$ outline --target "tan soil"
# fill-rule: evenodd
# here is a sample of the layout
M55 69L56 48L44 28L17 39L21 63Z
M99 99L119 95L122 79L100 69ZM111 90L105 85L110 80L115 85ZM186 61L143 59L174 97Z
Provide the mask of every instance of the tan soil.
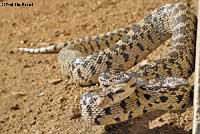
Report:
M70 39L92 35L101 33L125 26L131 23L136 22L142 18L149 12L161 5L175 0L85 0L58 0L25 0L22 2L34 2L34 7L0 7L0 79L0 134L26 133L45 134L53 134L57 133L66 134L70 134L74 133L79 134L109 133L126 134L143 134L147 133L152 134L186 134L191 133L192 121L192 110L190 107L186 112L180 113L169 113L155 112L118 125L108 126L91 126L79 118L75 119L71 119L73 114L78 106L80 96L87 90L93 89L90 87L77 87L71 82L70 78L66 78L61 75L57 62L57 54L30 54L14 53L12 50L17 47L40 47L44 45L40 42L60 42L66 39ZM2 2L9 2L9 0L0 0ZM17 2L13 0L12 2Z

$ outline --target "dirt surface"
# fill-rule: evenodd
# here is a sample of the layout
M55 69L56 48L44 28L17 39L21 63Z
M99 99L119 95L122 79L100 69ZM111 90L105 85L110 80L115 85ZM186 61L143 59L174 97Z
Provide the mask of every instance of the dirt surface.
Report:
M23 2L33 3L32 7L0 7L0 79L0 134L26 133L45 134L53 134L57 133L66 134L99 134L104 133L129 134L143 134L147 133L152 134L186 134L191 133L192 121L192 108L188 108L184 113L169 113L155 112L118 125L106 126L92 126L83 121L82 118L72 119L72 115L77 112L80 96L86 91L92 89L92 87L78 87L68 78L63 77L60 72L57 62L57 54L25 54L13 52L14 48L19 47L38 47L45 46L40 42L61 42L67 39L70 39L103 33L136 22L142 18L149 12L161 5L175 0L85 0L50 0L24 0ZM14 1L0 0L0 4L3 2L18 2ZM192 6L191 2L187 1Z

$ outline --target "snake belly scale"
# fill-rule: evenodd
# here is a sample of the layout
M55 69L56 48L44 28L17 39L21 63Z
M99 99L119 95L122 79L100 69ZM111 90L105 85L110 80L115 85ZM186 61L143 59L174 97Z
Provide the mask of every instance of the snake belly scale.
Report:
M53 44L49 47L32 49L33 48L18 48L19 51L34 53L41 53L56 52L60 51L58 55L58 61L61 67L61 70L64 75L69 75L77 83L81 85L90 85L99 82L101 86L97 89L83 94L80 101L81 109L81 114L84 119L93 124L103 125L112 124L128 120L156 110L167 110L171 111L176 110L183 110L189 105L191 98L193 83L194 60L195 56L196 25L197 21L196 17L189 8L182 3L177 3L175 4L169 4L159 7L136 24L97 36L74 40L75 41L68 41L62 44ZM140 62L169 38L171 38L171 44L166 52L161 57L151 60L147 60ZM133 67L137 64L137 68Z

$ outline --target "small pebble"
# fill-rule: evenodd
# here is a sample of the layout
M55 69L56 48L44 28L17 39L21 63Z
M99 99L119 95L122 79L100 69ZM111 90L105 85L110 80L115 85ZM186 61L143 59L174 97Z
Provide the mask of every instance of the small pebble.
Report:
M22 91L17 91L19 92L13 92L11 93L13 96L17 98L22 97L27 95L27 93Z
M65 97L61 97L60 98L59 97L57 101L59 102L57 103L62 103L67 99Z
M14 54L14 51L12 50L9 51L10 54Z
M70 120L72 120L77 119L81 117L81 113L72 113L74 114L70 115Z
M29 108L27 111L29 113L33 112L32 109Z
M39 96L44 96L44 92L41 92L41 94L40 92L38 96L41 97Z
M48 83L53 84L57 84L61 82L63 80L59 78L57 78L55 79L49 80Z
M19 104L15 104L11 106L10 109L13 110L19 110L20 109Z
M56 66L54 65L51 66L52 69L56 69Z
M0 124L1 122L2 124L6 122L4 120L0 120Z
M54 34L54 37L58 37L60 34L60 32L56 30Z
M76 119L81 117L80 109L76 108L74 110L73 108L70 116L70 120Z
M21 39L20 44L24 44L28 42L28 40L22 40Z
M35 125L36 124L36 120L32 120L30 123L30 125Z
M34 43L30 43L30 47L32 47L36 45Z
M31 65L26 64L22 67L27 68L29 68L33 66Z
M10 24L13 26L16 26L16 23L14 22Z

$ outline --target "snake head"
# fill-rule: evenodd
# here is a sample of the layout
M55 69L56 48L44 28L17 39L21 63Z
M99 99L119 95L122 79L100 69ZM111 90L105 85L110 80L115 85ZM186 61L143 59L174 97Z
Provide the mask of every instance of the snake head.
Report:
M98 105L100 103L101 99L101 98L98 93L97 91L91 91L84 93L81 98L80 100L81 114L82 118L88 122L88 123L93 124L98 124L96 119L103 114L103 111L104 109Z
M95 66L93 62L90 58L82 57L78 57L71 61L71 63L69 69L70 73L72 77L76 82L78 85L82 86L93 85L97 83L98 74L99 68Z
M99 96L97 92L95 91L91 91L84 93L81 98L80 104L83 105L93 105L91 104L97 105L97 101Z
M117 85L124 83L127 83L132 77L131 73L125 72L124 70L118 69L109 69L111 70L107 70L101 73L100 74L98 80L100 84L102 87L106 87L110 86Z
M75 60L77 59L81 59L81 54L80 52L73 50L69 50L66 48L64 48L59 52L58 57L58 62L60 65L62 73L68 76L70 76L71 71L70 71L72 67L72 62L76 61L75 63L81 63L81 60L78 60L78 62Z
M108 94L114 94L111 90L111 88L107 88L109 89L107 90L106 91L101 88L98 88L100 89L90 91L83 94L80 101L81 106L84 106L89 107L87 106L94 107L108 107L106 106L111 105L109 102L111 100L106 97L110 95Z

